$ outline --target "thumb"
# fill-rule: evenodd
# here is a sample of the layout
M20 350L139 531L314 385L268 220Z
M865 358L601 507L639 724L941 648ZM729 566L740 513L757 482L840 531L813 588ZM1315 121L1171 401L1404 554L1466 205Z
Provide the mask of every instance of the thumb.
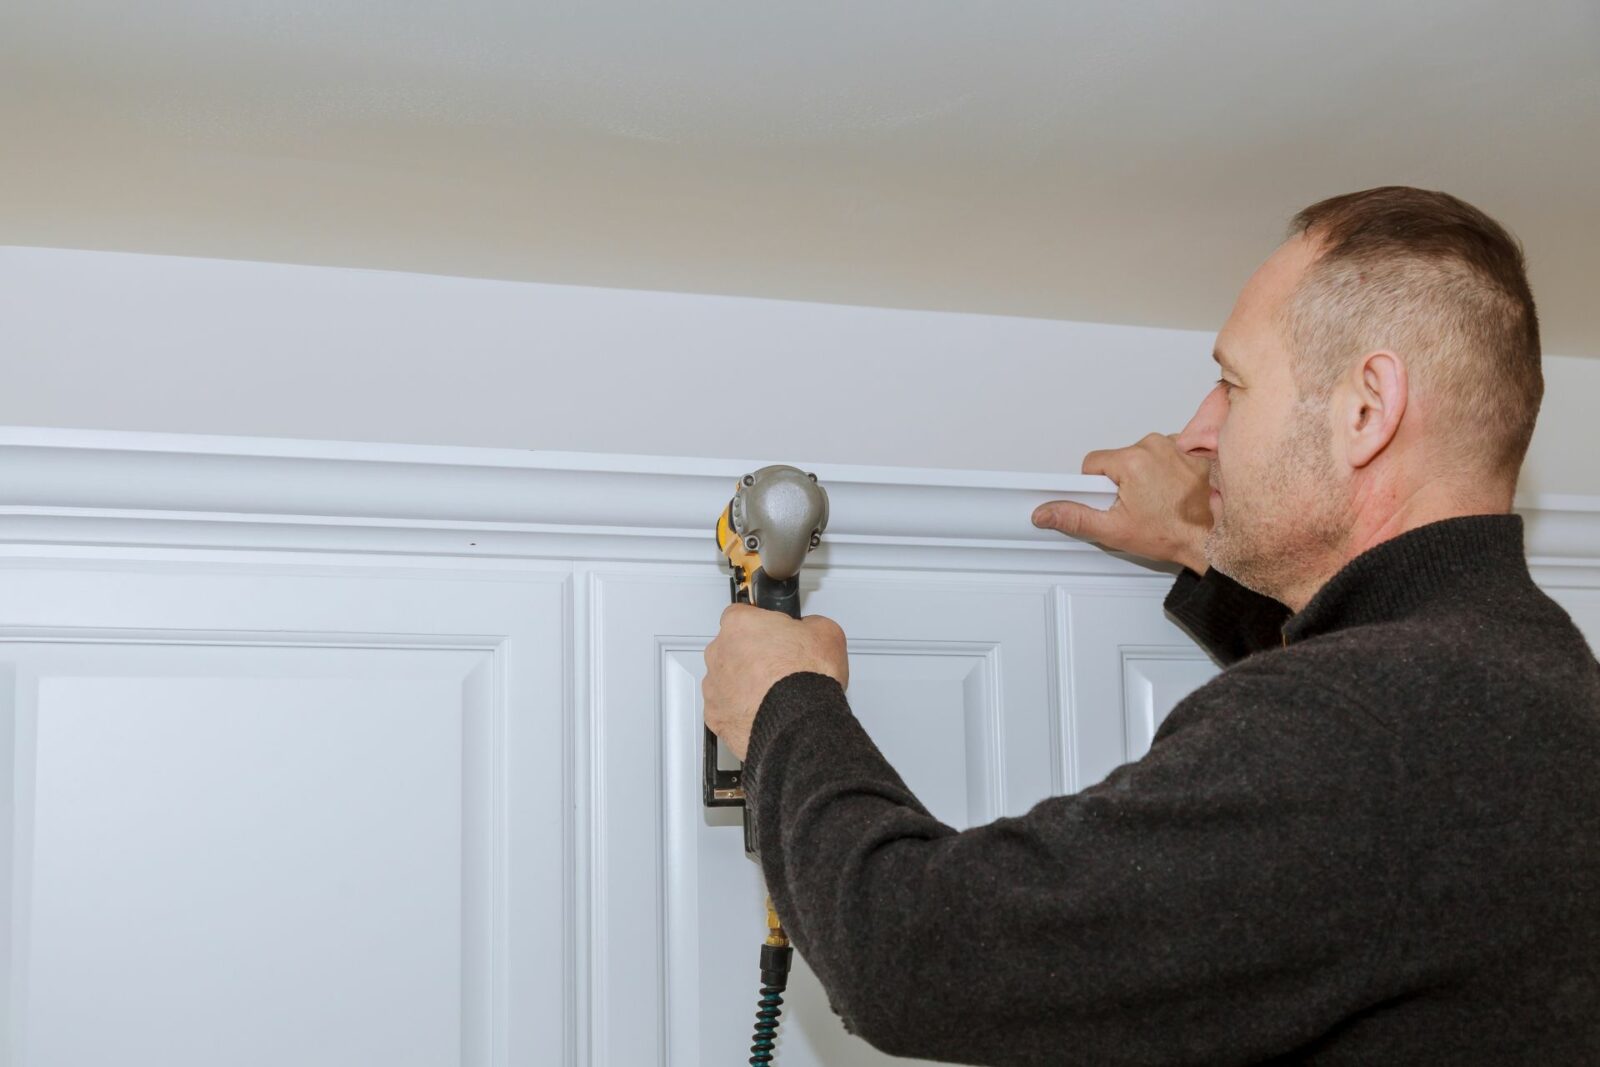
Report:
M1048 502L1039 506L1033 514L1033 524L1041 528L1053 529L1068 535L1097 541L1109 528L1108 512L1099 510L1077 502L1061 500Z

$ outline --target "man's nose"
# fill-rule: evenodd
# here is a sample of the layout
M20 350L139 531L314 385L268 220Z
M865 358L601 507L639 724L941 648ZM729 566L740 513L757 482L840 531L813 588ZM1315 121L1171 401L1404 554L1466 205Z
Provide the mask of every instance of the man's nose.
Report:
M1222 385L1216 385L1204 398L1195 414L1175 439L1177 446L1187 454L1211 458L1216 456L1218 431L1227 413L1227 398Z

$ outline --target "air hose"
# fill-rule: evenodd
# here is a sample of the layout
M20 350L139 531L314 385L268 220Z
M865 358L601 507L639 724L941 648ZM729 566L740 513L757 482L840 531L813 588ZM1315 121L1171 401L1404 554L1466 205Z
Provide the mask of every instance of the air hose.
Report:
M761 949L761 996L756 1014L757 1018L749 1062L754 1067L767 1067L773 1060L775 1041L782 1001L792 960L793 950L775 912L769 896L767 903L769 934Z

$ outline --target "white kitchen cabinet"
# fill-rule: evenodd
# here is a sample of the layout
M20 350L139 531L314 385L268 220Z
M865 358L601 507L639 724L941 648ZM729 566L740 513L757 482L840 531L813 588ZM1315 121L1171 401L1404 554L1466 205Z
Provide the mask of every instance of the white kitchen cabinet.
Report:
M704 651L728 598L728 585L709 576L596 575L591 586L596 638L597 717L605 726L596 762L605 814L597 825L599 881L609 887L597 927L603 1011L597 1062L623 1064L652 1058L663 1041L671 1064L735 1062L748 1055L757 996L759 947L765 934L764 892L758 868L744 853L739 811L701 806L701 683ZM937 816L960 827L1023 811L1051 791L1056 728L1050 702L1050 587L1040 582L951 583L913 574L886 581L828 575L822 588L803 591L803 612L833 617L845 627L851 649L851 704L885 755ZM874 1063L885 1058L844 1032L803 960L793 976L779 1039L783 1064ZM660 975L660 996L648 983Z
M0 765L10 770L0 797L0 1067L407 1065L483 1067L743 1063L754 1020L763 890L732 809L704 810L700 798L702 654L729 594L710 530L747 462L0 428ZM1161 611L1171 575L1030 526L1027 514L1045 498L1110 504L1104 478L814 466L832 501L830 529L805 570L803 611L838 619L851 641L851 706L889 759L938 818L962 827L1025 811L1044 796L1086 787L1144 752L1165 713L1218 669ZM1600 627L1600 506L1564 498L1524 506L1535 573L1595 640ZM785 999L779 1067L887 1062L841 1027L802 960Z
M19 1066L154 1064L162 1067L557 1062L562 1053L568 978L562 861L568 836L563 787L566 574L508 575L493 581L175 566L13 563L0 569L5 765L13 770L0 884L8 889L8 1061Z

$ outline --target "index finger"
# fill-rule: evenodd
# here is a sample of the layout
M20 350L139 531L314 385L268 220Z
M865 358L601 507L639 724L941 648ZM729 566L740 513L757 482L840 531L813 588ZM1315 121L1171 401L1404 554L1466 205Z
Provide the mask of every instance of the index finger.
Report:
M1083 462L1082 474L1103 474L1120 485L1122 474L1121 456L1125 449L1114 450L1094 450L1086 454Z

